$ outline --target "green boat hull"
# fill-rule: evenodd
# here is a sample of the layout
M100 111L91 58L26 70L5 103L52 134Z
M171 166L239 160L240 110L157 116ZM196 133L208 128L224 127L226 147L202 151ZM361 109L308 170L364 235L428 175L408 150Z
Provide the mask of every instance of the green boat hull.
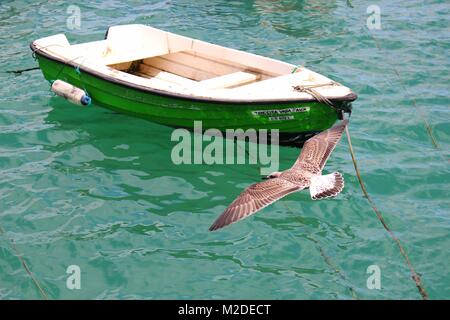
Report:
M349 111L351 107L350 102L341 102L342 109L336 109L319 102L305 102L255 103L235 103L195 100L160 94L141 90L122 84L112 82L69 65L37 54L37 60L45 78L49 81L60 79L85 90L96 104L120 112L144 118L157 123L173 127L193 128L195 121L202 121L203 130L214 128L223 131L227 129L279 129L281 141L300 141L314 133L328 129L339 119L342 114L341 110Z

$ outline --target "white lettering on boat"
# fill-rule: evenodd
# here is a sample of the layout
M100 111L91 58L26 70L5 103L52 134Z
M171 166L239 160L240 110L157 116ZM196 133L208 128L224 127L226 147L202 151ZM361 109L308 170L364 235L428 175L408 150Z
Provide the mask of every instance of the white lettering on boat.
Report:
M269 117L269 120L272 121L281 121L290 120L294 120L294 116L293 115L290 115L286 116L279 116Z
M295 107L291 108L281 109L261 110L256 110L251 113L255 116L263 116L282 115L292 113L299 113L308 112L310 111L310 107Z

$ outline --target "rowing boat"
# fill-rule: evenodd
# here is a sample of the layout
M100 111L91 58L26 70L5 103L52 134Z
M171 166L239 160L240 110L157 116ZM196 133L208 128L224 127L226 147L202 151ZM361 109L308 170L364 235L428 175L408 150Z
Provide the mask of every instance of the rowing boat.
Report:
M31 48L47 81L61 80L83 89L96 104L121 112L146 118L154 122L173 127L193 128L194 121L201 121L204 129L215 128L223 131L227 129L279 129L282 139L302 139L330 127L347 112L351 111L351 102L358 98L349 88L309 69L255 54L217 45L143 25L134 24L109 27L103 40L71 45L63 33L39 39L31 43Z

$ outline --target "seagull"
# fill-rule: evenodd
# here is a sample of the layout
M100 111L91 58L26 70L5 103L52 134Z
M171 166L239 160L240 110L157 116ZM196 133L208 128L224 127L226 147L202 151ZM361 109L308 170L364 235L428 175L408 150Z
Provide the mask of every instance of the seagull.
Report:
M335 172L326 175L322 175L322 171L330 155L341 138L344 130L348 123L347 118L339 124L314 136L306 141L298 158L292 167L286 171L272 173L266 177L264 177L265 181L253 184L240 194L225 210L209 228L210 231L214 231L248 217L249 216L291 193L297 192L309 187L312 200L334 197L340 193L344 186L344 179L341 173Z

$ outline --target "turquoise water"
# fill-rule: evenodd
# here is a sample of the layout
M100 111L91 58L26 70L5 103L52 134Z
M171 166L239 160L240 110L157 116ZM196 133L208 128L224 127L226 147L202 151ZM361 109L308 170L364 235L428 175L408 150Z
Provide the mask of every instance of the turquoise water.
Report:
M350 126L354 146L368 190L387 221L402 242L431 299L450 298L450 196L449 146L450 142L449 79L450 30L448 24L450 5L447 1L313 1L217 1L131 1L77 1L81 11L81 29L72 31L66 26L68 3L61 1L1 1L0 9L0 223L5 232L0 237L0 299L34 299L43 298L16 256L21 255L50 299L176 298L289 299L421 299L401 254L369 206L358 185L345 139L338 145L325 170L342 172L346 180L344 192L335 199L312 202L307 192L292 195L244 221L215 233L206 231L211 223L245 186L259 179L258 165L174 166L170 160L170 128L111 112L96 106L80 109L51 94L39 70L13 74L5 71L36 67L28 46L33 39L64 32L72 43L102 39L108 25L143 23L170 31L306 66L351 87L360 97L355 103ZM375 3L381 7L381 30L368 31L366 7ZM69 290L66 286L68 265L78 265L81 270L81 290ZM377 264L381 271L381 290L368 290L366 268ZM282 169L288 168L298 156L298 149L280 147ZM439 149L434 147L424 125L425 120L430 123Z

